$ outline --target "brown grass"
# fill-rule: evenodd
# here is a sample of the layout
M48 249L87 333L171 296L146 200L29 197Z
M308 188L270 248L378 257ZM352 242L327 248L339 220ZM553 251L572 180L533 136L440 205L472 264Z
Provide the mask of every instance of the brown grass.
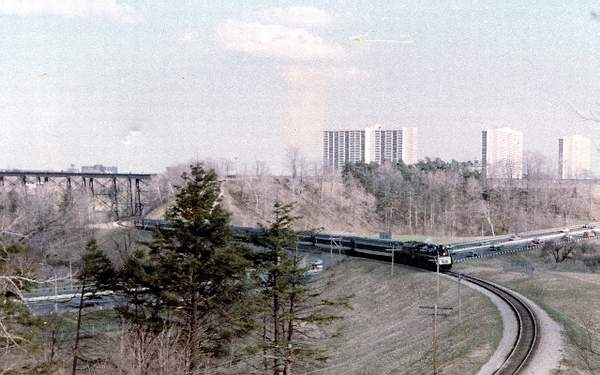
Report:
M332 272L335 288L329 292L333 295L353 294L353 310L346 314L346 319L335 327L334 336L323 343L330 349L331 357L326 367L315 374L415 374L430 373L432 368L432 318L429 311L418 307L424 305L433 305L435 300L435 273L397 265L394 278L391 278L389 263L353 259L337 266ZM438 357L440 374L474 374L492 354L500 340L502 328L500 317L495 307L487 298L472 290L462 287L463 323L458 325L456 310L451 311L447 317L440 318L439 331ZM440 306L457 307L457 289L454 283L442 278L441 285Z
M302 216L297 225L302 229L311 229L322 228L326 231L337 232L371 234L379 232L384 227L376 213L376 202L374 197L365 192L362 188L345 186L340 178L330 176L326 177L306 177L302 179L293 180L287 177L252 177L248 176L227 180L224 185L224 203L226 208L232 212L234 225L247 226L254 226L259 222L263 223L271 217L273 206L276 201L297 203L296 215Z
M538 253L506 256L462 263L455 268L499 283L517 291L532 299L548 312L563 328L562 334L565 347L560 372L565 374L578 373L587 374L600 372L600 354L591 353L580 347L588 333L591 337L592 350L599 353L600 341L600 274L587 267L580 261L567 261L557 264L547 258L540 257Z

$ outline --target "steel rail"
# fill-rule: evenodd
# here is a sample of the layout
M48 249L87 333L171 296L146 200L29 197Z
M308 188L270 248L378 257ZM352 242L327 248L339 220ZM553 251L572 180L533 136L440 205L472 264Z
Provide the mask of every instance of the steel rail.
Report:
M517 337L508 355L505 359L501 367L494 372L494 374L519 374L524 369L531 359L533 353L538 343L539 327L537 318L528 303L508 290L489 282L475 277L462 274L462 278L491 292L497 296L509 305L517 317L518 331ZM454 272L448 272L450 276L458 277L458 274Z

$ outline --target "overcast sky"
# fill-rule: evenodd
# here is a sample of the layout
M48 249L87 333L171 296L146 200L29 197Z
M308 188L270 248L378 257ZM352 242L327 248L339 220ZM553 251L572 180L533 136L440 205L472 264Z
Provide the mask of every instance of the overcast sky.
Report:
M600 13L600 1L449 1L435 7L427 1L313 1L302 3L278 1L0 0L0 168L65 169L72 163L79 165L95 163L118 165L121 171L159 172L167 165L194 159L226 157L241 161L268 160L276 172L288 146L300 145L308 156L319 159L322 129L361 128L379 123L387 127L418 126L420 155L464 160L480 158L480 132L483 128L506 126L523 131L525 149L541 151L556 160L558 136L577 133L590 136L600 146L600 126L578 119L572 108L584 112L600 108L600 23L590 12ZM355 35L365 35L361 42L350 40Z

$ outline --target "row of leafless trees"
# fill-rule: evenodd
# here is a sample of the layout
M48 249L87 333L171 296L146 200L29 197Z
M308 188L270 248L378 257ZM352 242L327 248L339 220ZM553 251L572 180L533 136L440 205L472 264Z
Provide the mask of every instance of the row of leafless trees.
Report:
M56 338L53 334L48 337L48 353L34 349L42 348L47 343L43 334L52 324L52 319L44 320L33 317L18 300L27 289L52 286L60 279L66 279L71 267L77 268L81 250L91 235L93 218L89 195L63 189L55 185L13 186L8 185L1 187L0 194L0 341L3 349L0 353L0 372L12 370L16 373L23 369L31 370L47 359L54 359Z
M594 186L588 181L563 183L559 180L546 178L540 179L532 178L515 180L511 179L483 181L476 171L470 171L459 163L454 165L440 161L426 161L414 166L394 165L358 167L346 174L346 181L350 186L357 181L368 191L377 197L379 214L383 217L388 228L400 232L455 236L492 235L530 230L547 227L564 225L576 220L588 220L594 217Z
M587 182L564 184L556 180L500 180L485 186L477 175L465 177L459 170L415 170L409 177L391 165L376 167L365 175L350 175L343 179L338 175L320 174L301 177L240 176L225 183L226 202L234 214L234 219L238 224L252 226L267 214L274 200L283 198L288 201L297 201L300 212L310 222L331 231L359 232L388 230L397 233L455 236L477 236L519 232L541 228L566 225L574 221L591 219L595 216L597 200L594 194L594 187Z

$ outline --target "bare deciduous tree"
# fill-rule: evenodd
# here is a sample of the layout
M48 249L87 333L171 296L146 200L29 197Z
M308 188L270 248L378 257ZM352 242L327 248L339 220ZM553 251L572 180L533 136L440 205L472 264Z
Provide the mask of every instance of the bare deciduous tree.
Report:
M255 160L255 176L260 177L268 175L269 171L268 165L266 161L259 160Z
M575 242L563 241L549 241L543 244L542 251L542 256L545 256L546 254L550 254L555 263L560 263L567 259L572 258L574 254L577 245Z
M583 367L592 374L596 374L600 369L600 350L598 350L598 345L596 337L598 333L596 329L596 320L591 312L581 310L576 314L578 322L578 326L568 328L564 330L569 342L574 346L576 355Z

